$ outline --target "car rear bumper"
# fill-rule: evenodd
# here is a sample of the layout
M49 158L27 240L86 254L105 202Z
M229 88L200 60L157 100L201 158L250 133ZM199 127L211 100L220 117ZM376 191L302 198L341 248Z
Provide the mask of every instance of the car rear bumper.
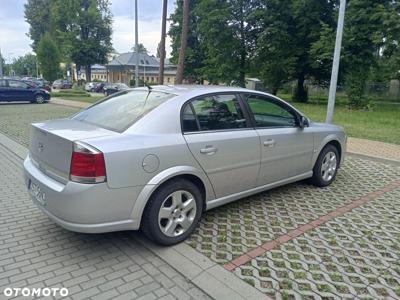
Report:
M67 229L72 231L90 233L96 233L126 230L135 230L139 228L140 224L140 220L135 220L131 219L131 213L136 199L144 186L126 188L110 189L106 183L94 184L81 184L69 181L64 184L51 178L34 165L28 155L24 162L24 172L25 182L32 200L48 217L58 224ZM30 193L29 188L34 183L44 195L44 201L39 201Z

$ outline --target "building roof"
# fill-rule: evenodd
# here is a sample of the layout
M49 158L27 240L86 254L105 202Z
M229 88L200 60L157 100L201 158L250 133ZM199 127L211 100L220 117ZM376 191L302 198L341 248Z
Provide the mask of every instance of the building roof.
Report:
M134 52L126 52L128 53L123 53L113 59L108 65L109 66L122 66L120 65L129 66L135 66L136 62L136 55L138 55ZM157 58L152 55L151 56L146 53L139 53L139 66L146 66L159 67L159 61Z

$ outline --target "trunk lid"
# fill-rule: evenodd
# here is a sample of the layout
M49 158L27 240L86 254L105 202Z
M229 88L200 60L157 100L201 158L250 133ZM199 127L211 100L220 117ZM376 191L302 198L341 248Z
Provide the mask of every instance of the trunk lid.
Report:
M70 167L74 141L83 141L87 139L104 136L117 135L118 133L86 123L70 119L55 120L31 124L30 156L36 166L44 173L56 180L65 183L69 178Z

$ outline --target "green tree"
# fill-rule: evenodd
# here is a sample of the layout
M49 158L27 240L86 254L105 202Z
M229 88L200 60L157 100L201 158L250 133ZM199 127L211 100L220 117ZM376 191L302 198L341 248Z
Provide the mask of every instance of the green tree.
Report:
M305 84L305 80L314 78L325 79L329 74L327 65L317 61L313 55L312 49L319 40L324 29L333 27L335 23L334 16L334 1L324 0L261 0L262 4L258 9L257 14L261 20L261 25L262 31L258 38L257 65L261 67L260 73L262 78L267 84L271 86L273 92L276 92L285 81L294 80L297 82L294 96L294 100L304 102L308 101L308 96Z
M53 81L58 77L60 70L60 54L56 44L52 39L49 34L45 34L38 44L37 55L41 72L46 80Z
M110 4L109 0L56 0L53 10L54 18L58 28L57 34L63 41L63 46L71 61L75 62L78 68L84 66L87 78L91 78L91 65L96 63L103 64L107 62L107 55L113 50L111 45L112 23L112 15L110 11Z
M26 55L18 57L19 58L15 59L11 65L11 67L14 71L16 75L21 76L36 76L36 56L32 54L26 54Z
M54 0L28 0L24 6L24 10L25 18L28 24L30 24L29 32L28 34L32 41L32 49L36 52L39 43L41 39L45 33L50 33L54 39L55 29L52 16L52 9L55 2Z
M228 84L234 83L240 86L244 86L246 72L248 71L255 44L254 23L253 13L258 4L258 0L234 0L230 1L220 0L204 0L199 2L195 9L195 13L199 17L198 30L206 56L202 70L204 77L209 81L213 83L218 83L222 82Z
M346 13L342 55L339 77L340 81L345 84L346 91L350 101L350 106L357 108L368 105L368 100L365 96L366 83L370 80L380 82L386 82L395 75L396 71L400 68L400 64L396 64L396 57L399 52L400 43L400 10L398 1L384 0L351 0L348 5ZM328 27L323 27L320 39L313 46L311 52L316 61L331 67L335 38L335 30L336 25Z
M201 83L203 80L201 70L204 65L205 53L197 27L199 20L199 16L195 14L194 9L201 0L191 0L189 4L189 9L190 11L188 24L189 28L187 39L187 44L185 58L185 65L183 77L190 82L197 82ZM183 0L178 0L176 3L176 7L174 13L170 15L170 21L171 21L168 34L171 38L171 45L172 49L171 56L171 63L178 64L179 53L181 42L182 23L183 17Z
M138 46L139 50L137 51L140 53L147 54L149 52L145 46L143 45L145 44L139 43ZM131 50L135 52L136 50L134 45L131 49Z

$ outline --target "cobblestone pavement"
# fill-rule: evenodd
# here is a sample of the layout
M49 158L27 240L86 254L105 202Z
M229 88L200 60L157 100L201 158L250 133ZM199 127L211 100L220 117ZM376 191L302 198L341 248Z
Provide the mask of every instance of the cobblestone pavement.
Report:
M362 297L369 298L400 297L400 187L372 201L328 222L287 243L266 252L234 270L236 275L274 299L332 299ZM216 262L225 265L240 256L301 226L309 223L358 199L386 186L400 178L400 168L381 163L363 159L348 157L346 163L340 170L335 184L323 189L314 187L303 182L289 185L256 195L210 211L204 216L198 229L190 238L187 243Z
M400 162L400 145L398 145L381 142L355 138L348 138L348 142L347 149L349 152L386 159L393 160Z
M10 104L6 103L2 103L0 106L0 131L12 139L28 148L29 142L29 136L30 124L36 122L51 119L62 118L67 117L77 112L79 108L74 108L63 106L48 104L36 105L38 104L30 104L14 103Z
M41 288L45 287L54 288L66 287L69 291L69 298L76 299L192 299L208 299L208 297L168 265L135 241L135 233L127 232L91 235L74 233L63 229L51 221L39 211L28 197L22 178L21 160L0 145L0 298L5 297L3 293L5 288Z
M254 259L250 262L236 269L235 274L252 284L273 298L286 297L299 299L303 298L312 299L353 299L357 297L365 299L400 298L400 188L381 197L327 223L285 244Z

